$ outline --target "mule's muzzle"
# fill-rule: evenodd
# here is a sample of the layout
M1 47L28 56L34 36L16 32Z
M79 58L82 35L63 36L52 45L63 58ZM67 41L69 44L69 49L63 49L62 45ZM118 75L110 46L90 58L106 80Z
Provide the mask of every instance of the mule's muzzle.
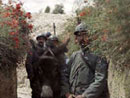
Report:
M53 93L52 88L48 85L43 85L42 88L41 94L41 98L53 98Z

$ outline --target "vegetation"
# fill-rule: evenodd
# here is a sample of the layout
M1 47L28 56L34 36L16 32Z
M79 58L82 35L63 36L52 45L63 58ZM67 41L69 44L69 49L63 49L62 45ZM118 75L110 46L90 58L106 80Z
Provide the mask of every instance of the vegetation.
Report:
M15 4L11 2L10 3L10 4L5 5L1 4L0 7L0 64L6 65L5 64L5 63L9 65L12 63L16 64L17 60L18 62L19 57L21 57L25 54L28 47L28 35L31 31L33 27L33 25L28 23L27 24L27 20L31 18L31 13L27 12L29 13L24 12L21 7L22 7L22 5L21 3Z
M61 4L57 4L56 3L55 8L52 13L55 14L64 14L64 9L63 11L64 6Z
M50 13L50 7L48 5L45 10L45 13Z
M65 31L66 32L64 32L60 35L59 36L60 41L61 40L65 39L67 35L70 36L71 39L67 48L70 50L67 52L68 57L69 55L70 57L72 53L79 49L79 47L76 43L75 45L75 38L73 34L73 33L75 29L76 24L77 24L76 20L71 18L70 20L69 18L65 25L66 26L65 29L66 27Z
M130 12L130 4L129 0L94 0L94 2L92 6L87 6L78 11L78 17L84 22L88 25L90 38L91 40L91 44L90 49L95 52L94 53L106 56L112 60L114 64L128 66L130 62L130 44L129 46L130 40L130 27L129 29L130 23L130 16L129 18ZM74 28L71 29L71 28L73 24L73 28L75 26L74 23L72 24L72 20L70 24L69 22L68 25L66 29L70 28L69 32L73 32ZM71 47L73 47L72 45Z

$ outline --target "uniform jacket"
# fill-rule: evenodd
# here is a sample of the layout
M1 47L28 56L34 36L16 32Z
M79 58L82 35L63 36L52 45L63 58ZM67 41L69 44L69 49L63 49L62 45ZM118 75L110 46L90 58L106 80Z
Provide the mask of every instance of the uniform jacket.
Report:
M106 61L106 60L93 54L88 51L83 53L82 51L78 51L74 53L73 53L68 64L68 69L65 74L64 76L64 80L63 84L62 89L64 93L65 94L69 92L70 93L77 95L82 95L86 97L84 98L106 98L104 91L105 91L107 84L107 71L108 65ZM90 65L92 67L89 67ZM89 66L88 65L89 63Z

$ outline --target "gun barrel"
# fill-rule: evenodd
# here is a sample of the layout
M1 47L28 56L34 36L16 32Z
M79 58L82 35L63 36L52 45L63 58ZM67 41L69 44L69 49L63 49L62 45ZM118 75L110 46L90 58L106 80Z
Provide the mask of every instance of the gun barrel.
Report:
M56 35L56 28L55 23L53 23L54 35Z

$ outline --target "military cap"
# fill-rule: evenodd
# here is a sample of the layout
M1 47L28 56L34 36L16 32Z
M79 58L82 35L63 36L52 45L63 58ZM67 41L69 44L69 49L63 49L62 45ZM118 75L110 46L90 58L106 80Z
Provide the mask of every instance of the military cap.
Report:
M78 33L80 33L84 32L89 33L85 31L88 31L87 27L85 23L80 23L80 24L76 26L74 33L74 35L78 35Z

